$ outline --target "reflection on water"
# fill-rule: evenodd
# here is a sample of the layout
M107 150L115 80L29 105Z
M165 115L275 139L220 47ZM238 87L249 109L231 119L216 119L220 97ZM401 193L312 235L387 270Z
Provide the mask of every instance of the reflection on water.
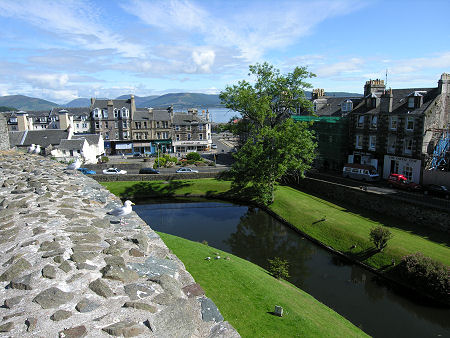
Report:
M370 335L382 337L419 337L450 336L450 310L411 300L413 295L405 295L389 286L375 275L330 253L299 235L295 232L259 209L219 202L177 203L172 203L137 205L134 209L153 229L199 242L206 240L210 246L226 251L266 268L268 259L277 256L288 260L290 265L289 272L291 276L290 281L342 315Z

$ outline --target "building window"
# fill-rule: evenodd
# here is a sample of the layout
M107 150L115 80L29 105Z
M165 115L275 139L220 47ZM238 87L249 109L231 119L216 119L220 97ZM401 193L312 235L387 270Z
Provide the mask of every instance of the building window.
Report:
M163 128L168 128L168 121L163 121Z
M388 142L387 149L388 153L395 153L396 141L396 136L394 135L390 135L388 138Z
M157 139L160 139L160 132L157 132L156 135L157 135Z
M358 115L357 118L358 119L357 122L357 128L363 128L364 124L364 115Z
M341 104L341 108L342 112L350 112L353 108L353 102L351 100L347 100L345 101Z
M176 141L180 141L180 135L178 134L176 134Z
M126 129L127 127L127 121L122 121L122 128Z
M391 130L397 130L397 120L398 122L397 116L392 116L388 119L390 119L389 124L390 131Z
M162 135L163 139L168 139L169 137L168 136L168 132L163 132Z
M143 138L146 139L148 138L148 133L146 132L144 133L143 134Z
M95 118L99 118L100 116L100 110L97 108L95 108L93 112L94 119Z
M412 138L406 138L404 141L404 154L410 155L412 152L412 148L413 142Z
M114 124L115 128L118 129L118 121L115 121Z
M105 132L105 139L108 140L109 138L109 132Z
M141 122L135 122L135 125L136 129L141 129Z
M80 128L80 124L78 123L76 123L76 128L79 129Z
M408 131L412 131L414 128L414 117L407 117L406 126L406 130Z
M129 113L128 108L127 110L124 106L121 110L121 115L123 118L127 118L129 117Z
M355 148L360 149L362 149L363 139L363 135L356 135L356 144Z
M95 123L95 128L98 129L100 128L100 124L97 120Z
M160 122L158 121L156 121L156 128L160 128Z
M415 106L414 97L409 97L408 100L408 108L415 108Z
M179 125L175 125L175 130L178 131L180 130L180 126Z
M105 109L103 111L103 116L104 118L108 118L108 111L109 110Z
M198 125L198 130L201 131L203 131L203 125L201 124Z
M317 104L315 100L313 103L313 111L316 112L317 112L317 107L318 109Z
M119 114L118 110L115 108L114 111L114 118L118 118Z
M108 128L109 126L108 121L105 121L104 126L105 124L105 128Z
M123 134L123 139L128 139L129 135L128 131L124 131Z
M82 126L82 128L87 128L87 123L83 123Z
M203 140L203 134L199 134L199 140Z
M115 138L116 140L119 139L119 134L117 130L115 133Z
M371 123L370 128L375 129L377 128L377 117L376 115L372 115L371 118Z
M187 135L187 140L191 140L191 135L189 132Z
M412 174L413 168L411 166L405 165L403 169L403 174L408 180L412 180Z
M369 138L369 150L376 150L376 136L374 135L370 135Z
M145 120L143 123L143 128L146 129L147 129L147 123Z
M191 131L191 126L189 125L187 125L186 128L187 131Z

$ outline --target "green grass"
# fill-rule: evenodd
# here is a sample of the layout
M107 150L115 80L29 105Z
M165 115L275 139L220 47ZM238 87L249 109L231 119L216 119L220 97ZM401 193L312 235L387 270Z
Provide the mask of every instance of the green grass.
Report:
M280 281L272 277L262 268L243 259L205 245L163 233L159 233L166 244L183 262L196 281L203 287L207 296L213 300L220 310L225 319L231 323L243 337L347 337L366 336L362 331L344 318L309 295L286 281ZM270 314L276 304L284 308L284 316L280 318ZM218 253L223 259L208 261L204 259L208 256L215 257L214 253ZM224 260L227 256L231 260Z
M404 255L416 252L421 252L425 255L450 266L449 234L409 224L386 217L381 221L374 215L347 209L289 187L279 186L275 193L275 200L269 209L305 233L325 244L335 249L345 253L375 268L384 271L390 271L392 258L398 263ZM230 187L230 182L211 179L200 179L196 180L172 181L168 183L159 181L145 182L113 182L101 183L113 193L119 196L131 198L173 196L195 196L220 197L224 195L230 197L227 193ZM379 224L388 226L394 237L389 241L386 249L382 252L372 252L373 246L369 241L369 235L370 229ZM357 244L357 249L350 250L350 246ZM318 222L325 216L327 221Z

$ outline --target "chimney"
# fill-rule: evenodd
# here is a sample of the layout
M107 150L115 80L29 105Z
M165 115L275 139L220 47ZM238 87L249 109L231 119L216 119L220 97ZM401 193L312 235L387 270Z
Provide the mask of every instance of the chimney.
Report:
M366 97L372 93L378 96L382 95L385 91L385 87L384 80L376 79L372 80L366 81L364 88L364 97Z
M206 121L210 121L210 114L208 108L206 111Z
M450 92L450 74L446 73L443 73L441 76L440 80L438 82L438 89L440 94L449 94Z
M130 96L130 106L131 104L130 118L133 119L135 111L136 111L135 98L135 97L132 93Z
M325 96L324 93L324 89L318 88L317 89L313 89L312 94L312 100L314 100Z
M22 111L21 111L17 113L18 126L18 130L21 131L29 130L28 118L28 114Z
M91 110L93 107L96 99L92 97L91 98L90 100L91 104Z
M393 95L392 90L390 87L389 90L385 91L385 92L381 97L380 107L380 111L383 113L388 113L392 112L393 102Z
M65 130L66 130L69 128L70 124L70 119L67 111L66 110L62 110L58 112L59 117L59 121L60 129Z
M72 125L69 125L67 129L68 134L67 139L70 140L72 139L73 133L73 129Z

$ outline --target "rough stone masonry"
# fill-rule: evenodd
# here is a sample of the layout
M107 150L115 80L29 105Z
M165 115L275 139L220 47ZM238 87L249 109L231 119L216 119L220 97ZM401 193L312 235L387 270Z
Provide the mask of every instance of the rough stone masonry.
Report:
M23 337L108 337L112 336L171 337L240 337L234 328L224 320L218 309L189 274L180 260L172 254L157 234L142 220L134 212L127 216L128 225L120 225L119 220L107 215L107 211L122 205L121 201L92 179L80 174L64 171L65 166L40 156L11 151L0 151L0 303L0 336Z

